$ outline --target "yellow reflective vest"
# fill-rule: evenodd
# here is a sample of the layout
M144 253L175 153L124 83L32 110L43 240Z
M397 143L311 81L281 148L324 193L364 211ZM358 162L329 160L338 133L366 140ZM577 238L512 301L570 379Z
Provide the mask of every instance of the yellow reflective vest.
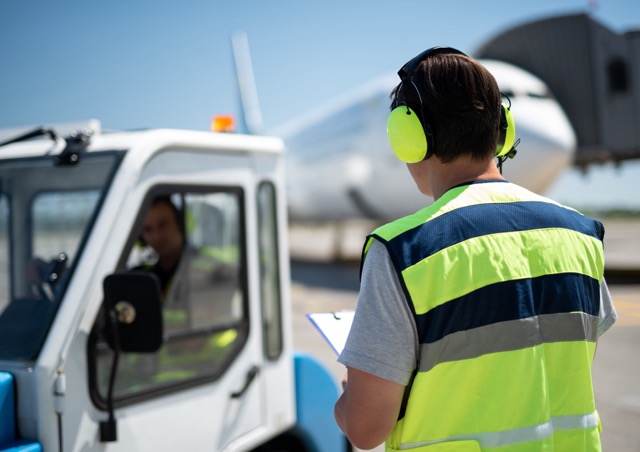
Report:
M591 375L599 319L600 289L604 268L603 243L604 229L601 223L506 181L481 181L453 188L428 208L378 228L368 237L363 258L374 237L386 246L414 315L419 339L419 362L399 419L386 444L389 451L409 449L428 452L447 451L600 451L599 420L595 407Z

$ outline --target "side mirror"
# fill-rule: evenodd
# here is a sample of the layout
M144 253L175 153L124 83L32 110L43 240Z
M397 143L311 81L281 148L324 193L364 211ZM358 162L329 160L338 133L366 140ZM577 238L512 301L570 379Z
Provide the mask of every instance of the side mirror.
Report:
M115 319L115 325L109 321L106 333L108 345L115 350L125 352L148 353L156 352L162 346L163 338L163 324L160 285L156 276L152 273L141 271L131 271L129 272L118 272L107 276L103 283L105 303L105 307L109 316Z
M117 442L117 425L114 414L113 392L120 352L127 352L148 353L155 352L161 347L163 339L163 328L160 287L157 277L151 272L118 272L107 276L103 282L104 295L107 318L105 335L108 343L114 353L109 379L109 385L107 399L109 418L105 421L100 421L100 441L105 442Z

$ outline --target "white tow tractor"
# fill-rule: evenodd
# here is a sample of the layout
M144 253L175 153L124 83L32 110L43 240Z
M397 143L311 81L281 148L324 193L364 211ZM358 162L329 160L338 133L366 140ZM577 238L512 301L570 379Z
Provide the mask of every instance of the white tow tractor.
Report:
M179 130L155 130L103 133L97 120L78 126L41 128L0 136L0 434L0 450L23 451L305 451L336 452L350 448L333 420L333 406L339 391L331 374L312 357L292 351L289 276L282 143L278 138ZM146 211L157 196L169 197L179 211L188 254L198 258L183 257L170 285L182 287L171 296L161 294L158 278L143 268L154 255L139 239Z

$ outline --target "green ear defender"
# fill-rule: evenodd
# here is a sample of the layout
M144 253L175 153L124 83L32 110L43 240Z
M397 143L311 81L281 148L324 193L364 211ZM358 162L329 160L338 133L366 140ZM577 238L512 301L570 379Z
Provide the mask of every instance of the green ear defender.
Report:
M392 110L387 119L387 134L392 149L397 157L405 163L416 163L424 160L428 152L428 142L421 122L413 110L404 104ZM501 131L499 141L496 150L496 157L503 157L513 149L516 135L514 118L508 106L502 105Z
M516 134L515 129L515 123L513 119L513 116L509 108L502 104L501 131L499 141L496 150L496 157L502 157L509 153L514 148Z
M402 161L408 163L416 163L424 160L427 154L428 146L423 127L415 112L406 105L402 105L392 110L387 120L387 133L392 148L397 157Z

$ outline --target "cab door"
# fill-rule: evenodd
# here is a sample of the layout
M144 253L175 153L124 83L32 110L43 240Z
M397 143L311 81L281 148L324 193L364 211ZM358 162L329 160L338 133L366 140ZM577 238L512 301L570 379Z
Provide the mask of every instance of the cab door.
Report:
M193 187L155 187L147 196L129 247L125 250L118 270L153 273L161 286L162 300L163 340L160 348L154 353L120 353L113 392L118 441L105 443L109 450L220 450L264 424L264 398L262 391L263 346L261 334L251 334L252 319L249 308L247 234L244 190L239 187ZM102 410L108 411L107 397L114 352L104 336L104 316L94 327L90 344L91 391L94 404ZM181 256L173 267L162 266L163 259L178 242Z

